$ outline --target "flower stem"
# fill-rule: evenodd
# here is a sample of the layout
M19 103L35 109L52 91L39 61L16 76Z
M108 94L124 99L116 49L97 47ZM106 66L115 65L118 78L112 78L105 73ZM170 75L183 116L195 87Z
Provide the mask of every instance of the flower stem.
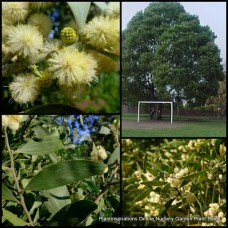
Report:
M14 161L13 154L10 148L9 143L7 131L7 130L6 126L4 129L5 133L5 139L6 145L10 158L11 168L10 166L11 172L12 172L16 187L20 200L20 204L21 204L28 218L29 222L31 226L35 226L34 225L33 221L30 215L26 206L22 192L20 187L19 184L15 169L14 165Z

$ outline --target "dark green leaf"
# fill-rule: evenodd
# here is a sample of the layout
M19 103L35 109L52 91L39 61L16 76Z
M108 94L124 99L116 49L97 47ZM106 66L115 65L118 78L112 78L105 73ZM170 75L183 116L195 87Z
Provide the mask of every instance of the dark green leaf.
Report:
M2 185L2 199L9 200L13 201L18 202L18 201L11 192L6 186L3 182Z
M45 138L40 142L36 142L33 140L30 141L14 152L15 153L23 153L33 155L43 155L53 153L60 150L64 148L62 143L58 136L56 136L50 135L50 136L43 137Z
M97 204L92 201L86 200L81 200L66 206L56 213L49 224L49 225L54 226L77 226L81 222L91 213L98 208Z
M91 177L91 176L98 175L103 173L106 167L106 165L102 163L94 161L86 160L74 160L72 161L65 161L48 167L38 173L29 183L26 187L26 190L30 190L35 191L45 190L54 188L68 184Z
M152 190L150 189L144 191L136 197L133 201L134 202L136 202L142 200L148 196Z
M183 180L187 179L191 180L193 178L197 177L201 175L204 175L206 171L205 169L204 171L202 171L195 173L182 177L182 179L185 179Z

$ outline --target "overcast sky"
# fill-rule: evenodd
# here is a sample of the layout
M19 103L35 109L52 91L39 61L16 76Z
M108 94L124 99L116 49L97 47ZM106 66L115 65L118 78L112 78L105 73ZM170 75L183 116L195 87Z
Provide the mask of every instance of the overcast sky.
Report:
M223 60L223 64L226 60L226 3L224 2L180 2L184 7L186 11L193 15L195 15L199 16L200 22L200 24L204 26L208 25L211 29L217 36L215 40L215 42L218 46L221 51L221 56ZM144 9L148 6L150 2L122 2L122 30L126 28L127 24L135 14L139 11Z

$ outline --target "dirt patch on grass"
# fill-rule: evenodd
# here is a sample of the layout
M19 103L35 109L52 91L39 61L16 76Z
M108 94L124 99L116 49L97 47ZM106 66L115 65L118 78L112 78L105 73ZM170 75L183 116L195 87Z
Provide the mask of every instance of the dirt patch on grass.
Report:
M138 123L137 121L126 120L122 120L122 129L162 129L173 128L180 127L184 126L188 124L190 124L184 121L173 122L171 125L170 121L164 120L159 121L153 120L146 120L148 121L143 120Z

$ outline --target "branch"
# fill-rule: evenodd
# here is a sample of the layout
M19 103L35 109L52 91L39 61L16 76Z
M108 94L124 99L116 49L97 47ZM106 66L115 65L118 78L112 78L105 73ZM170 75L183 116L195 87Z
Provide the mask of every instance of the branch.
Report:
M6 126L4 129L5 133L5 140L7 148L10 158L11 168L10 168L13 175L13 176L15 183L18 194L20 199L20 203L22 206L28 218L29 222L31 226L35 226L34 225L33 221L27 209L22 192L20 187L19 184L15 169L14 165L14 161L13 154L10 148L9 143L7 131L7 130Z
M119 166L116 166L116 167L113 173L112 174L112 175L109 181L103 189L102 191L97 197L95 201L95 202L97 205L102 198L104 194L108 191L109 187L113 185L121 183L119 181L115 182L112 182L113 179L118 170Z

